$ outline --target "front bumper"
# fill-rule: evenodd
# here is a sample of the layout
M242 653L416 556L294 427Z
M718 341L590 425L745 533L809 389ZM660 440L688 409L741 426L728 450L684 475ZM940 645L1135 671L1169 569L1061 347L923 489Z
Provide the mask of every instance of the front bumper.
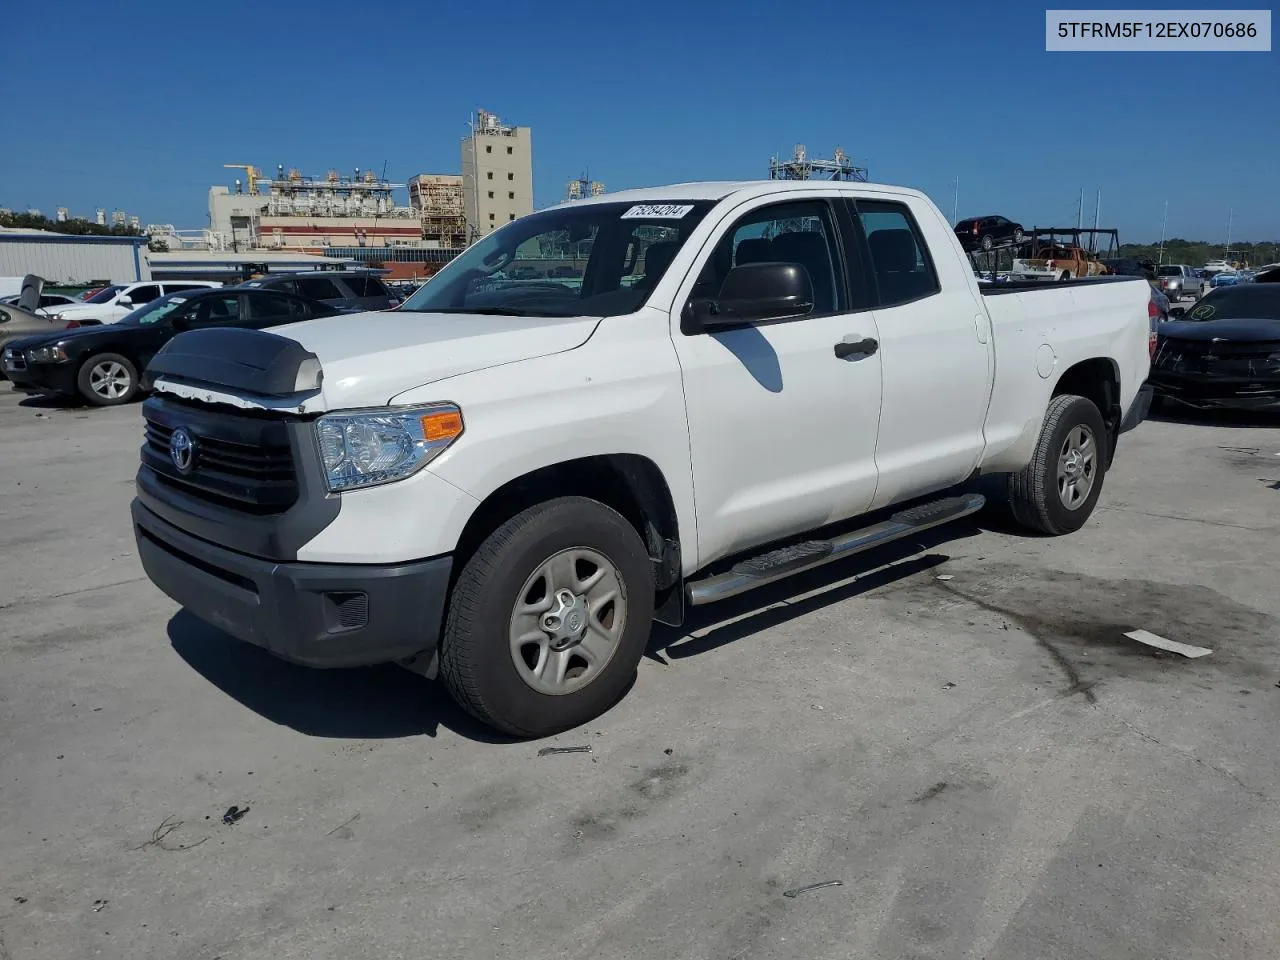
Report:
M73 395L77 392L75 380L75 365L71 363L57 364L31 363L24 360L16 362L6 355L0 368L16 389L32 392Z
M1153 373L1150 383L1154 389L1154 397L1168 399L1201 409L1223 409L1269 411L1280 411L1280 380L1272 378L1263 381L1215 377L1197 378Z
M307 563L279 563L239 553L184 533L135 499L131 506L136 544L146 574L162 591L193 614L236 638L263 648L281 659L313 667L351 667L406 660L437 647L453 564L450 556L394 565ZM430 676L434 662L425 669Z

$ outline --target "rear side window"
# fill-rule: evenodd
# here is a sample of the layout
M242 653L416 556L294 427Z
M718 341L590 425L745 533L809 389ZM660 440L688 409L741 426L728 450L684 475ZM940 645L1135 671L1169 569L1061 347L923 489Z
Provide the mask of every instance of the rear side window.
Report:
M298 277L296 281L298 293L306 297L319 300L344 299L346 297L329 278L319 277Z
M126 293L134 306L138 306L149 303L153 300L160 296L160 289L158 285L147 285L134 288Z
M885 307L911 302L940 292L940 286L925 244L907 207L899 203L880 201L859 200L856 204L857 215L867 240L867 246L879 294L878 306Z
M390 298L387 289L379 278L371 276L351 276L342 278L343 282L349 287L354 297L365 298L363 297Z

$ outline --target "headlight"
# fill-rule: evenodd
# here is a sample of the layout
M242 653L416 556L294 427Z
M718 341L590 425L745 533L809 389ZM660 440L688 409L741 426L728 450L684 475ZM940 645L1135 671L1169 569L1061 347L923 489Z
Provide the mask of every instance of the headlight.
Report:
M328 488L331 493L401 480L416 472L445 450L464 430L461 410L454 404L433 404L424 407L383 410L364 414L323 416L316 422L316 431Z
M31 361L41 363L53 363L66 362L68 358L60 344L33 349L28 352L28 356Z

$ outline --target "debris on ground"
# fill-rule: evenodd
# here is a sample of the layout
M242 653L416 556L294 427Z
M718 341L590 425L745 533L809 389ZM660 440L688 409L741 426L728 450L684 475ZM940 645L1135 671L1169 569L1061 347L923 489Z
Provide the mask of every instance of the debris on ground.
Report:
M360 817L360 813L358 811L357 813L327 833L326 836L330 836L347 827Z
M241 807L232 804L223 815L222 822L227 825L231 825L241 820L249 811L249 807Z
M99 899L94 901L92 908L94 912L101 912L107 905L109 901L105 899Z
M800 887L784 891L783 896L789 898L796 898L801 894L806 892L829 887L842 886L843 882L839 880L830 880Z
M588 745L581 746L561 747L547 747L539 749L538 756L542 757L554 755L588 753L593 749Z
M673 749L669 747L663 750L665 755L670 756L673 754ZM1280 684L1276 685L1280 686Z
M954 576L949 574L943 574L935 576L935 580L940 581L950 581L954 579Z
M1124 636L1149 646L1179 654L1185 657L1192 658L1202 657L1212 653L1212 649L1185 644L1167 639L1147 631L1139 629L1125 633Z
M167 816L153 832L150 839L137 847L133 850L140 850L150 846L156 846L168 852L178 852L188 850L205 842L209 837L205 837L195 843L171 845L164 842L167 837L183 825L183 821L174 820L172 816Z
M942 690L949 690L954 688L958 685L952 681L948 681L942 685Z
M811 709L819 710L820 711L824 710L823 706L819 704L811 704Z
M28 898L21 896L14 896L14 901L19 904L24 904L28 902Z

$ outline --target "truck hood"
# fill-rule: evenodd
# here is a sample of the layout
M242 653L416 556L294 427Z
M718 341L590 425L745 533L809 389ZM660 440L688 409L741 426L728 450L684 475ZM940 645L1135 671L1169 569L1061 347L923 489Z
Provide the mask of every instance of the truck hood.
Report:
M323 373L322 394L325 410L384 405L396 395L419 386L482 369L571 350L586 342L600 321L598 317L547 318L413 312L392 310L325 317L272 328L269 332L295 341L319 360Z
M1212 341L1216 340L1229 341L1258 342L1280 341L1280 320L1261 319L1230 319L1203 321L1168 321L1160 325L1159 334L1164 337L1183 340Z

